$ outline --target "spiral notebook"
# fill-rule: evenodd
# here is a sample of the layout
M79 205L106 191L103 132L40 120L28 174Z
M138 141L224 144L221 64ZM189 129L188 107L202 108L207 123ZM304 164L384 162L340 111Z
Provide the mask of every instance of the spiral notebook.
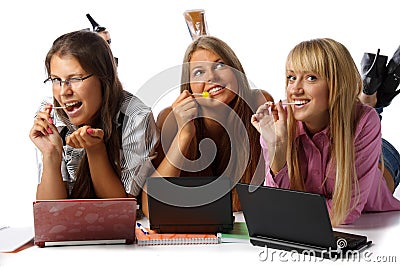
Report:
M221 243L221 239L219 234L216 235L212 234L185 234L181 233L173 234L174 233L168 234L161 234L147 228L145 228L147 235L140 229L136 227L135 233L137 241L137 245L141 246L156 245L184 245L207 244L217 244Z

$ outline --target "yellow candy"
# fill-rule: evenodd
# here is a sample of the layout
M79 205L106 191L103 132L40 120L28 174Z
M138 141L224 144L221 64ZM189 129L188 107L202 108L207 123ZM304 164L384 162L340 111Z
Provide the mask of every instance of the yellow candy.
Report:
M201 96L205 98L209 97L210 96L209 92L205 91L201 93L194 93L191 95L197 96Z

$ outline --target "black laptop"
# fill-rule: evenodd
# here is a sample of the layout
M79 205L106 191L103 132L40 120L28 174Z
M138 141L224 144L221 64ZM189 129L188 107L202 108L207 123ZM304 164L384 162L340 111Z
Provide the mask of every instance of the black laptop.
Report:
M147 182L148 204L150 229L154 230L160 233L216 233L230 231L233 227L234 217L232 211L231 180L225 177L148 177Z
M250 238L250 242L254 245L292 251L305 252L319 257L332 258L344 257L355 252L364 249L372 243L364 236L334 231L333 232L324 196L317 194L263 186L258 186L238 183L236 187L243 212L248 229Z

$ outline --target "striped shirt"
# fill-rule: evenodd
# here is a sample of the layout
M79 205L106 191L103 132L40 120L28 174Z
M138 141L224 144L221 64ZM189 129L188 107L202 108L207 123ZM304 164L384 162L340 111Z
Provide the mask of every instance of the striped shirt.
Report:
M114 121L121 127L121 173L121 180L127 193L137 196L140 192L145 182L146 177L151 175L154 170L151 160L156 156L155 148L159 139L159 131L155 123L151 109L142 102L139 98L128 92L124 91L122 104L120 110ZM63 156L61 166L61 171L63 180L68 183L69 193L71 193L75 180L75 175L80 161L84 154L84 148L74 148L68 145L63 145ZM55 125L60 133L64 128L66 132L65 137L69 135L78 128L71 124L67 125L63 123L54 111L52 111L53 120ZM42 157L40 152L37 148L37 159L39 179L40 183L42 171ZM54 103L51 97L42 101L40 109L48 103Z

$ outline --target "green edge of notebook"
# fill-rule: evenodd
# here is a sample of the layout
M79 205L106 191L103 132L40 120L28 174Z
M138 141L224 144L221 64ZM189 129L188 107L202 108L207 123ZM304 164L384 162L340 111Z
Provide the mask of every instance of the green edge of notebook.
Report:
M226 233L222 233L221 236L221 242L224 243L249 243L249 236L247 227L245 222L235 222L232 230Z

